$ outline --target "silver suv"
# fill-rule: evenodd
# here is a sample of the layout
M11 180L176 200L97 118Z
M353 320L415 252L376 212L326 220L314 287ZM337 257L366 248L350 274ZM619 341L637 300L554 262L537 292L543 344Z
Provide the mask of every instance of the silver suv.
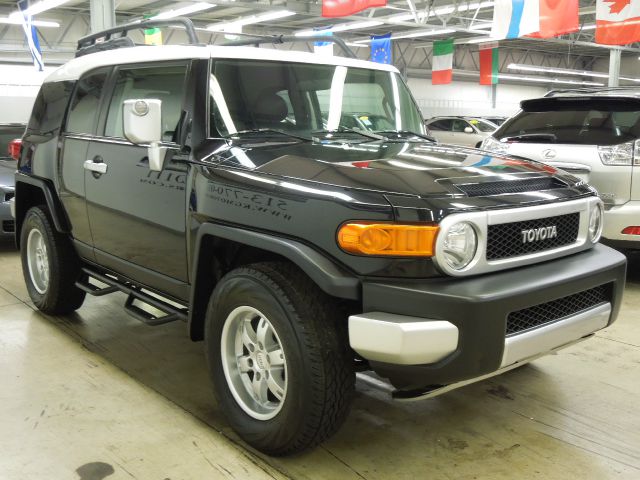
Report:
M549 92L545 97L521 102L521 111L509 120L483 142L482 148L495 153L506 153L539 161L566 171L589 183L597 189L605 205L605 219L603 237L609 243L620 248L640 249L640 89L636 87L626 88L612 88L561 90Z

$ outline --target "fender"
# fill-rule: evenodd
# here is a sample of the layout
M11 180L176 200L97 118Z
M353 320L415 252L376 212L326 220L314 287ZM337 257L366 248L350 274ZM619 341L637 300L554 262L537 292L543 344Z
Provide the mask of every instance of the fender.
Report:
M65 212L64 207L55 193L55 189L52 182L49 180L18 172L15 175L15 186L16 196L15 200L16 228L16 238L19 238L20 227L26 211L20 197L20 184L28 184L38 188L42 193L52 218L54 226L58 232L67 234L71 232L70 223Z
M334 297L355 300L361 299L361 283L359 279L345 271L324 255L307 245L295 240L240 228L217 224L207 223L200 227L196 238L194 256L192 266L193 275L192 280L189 317L189 332L193 340L202 339L202 335L198 331L203 321L209 299L205 293L213 287L213 279L206 269L198 270L203 249L214 248L207 245L207 239L221 238L264 250L277 254L290 260L302 270L325 292Z

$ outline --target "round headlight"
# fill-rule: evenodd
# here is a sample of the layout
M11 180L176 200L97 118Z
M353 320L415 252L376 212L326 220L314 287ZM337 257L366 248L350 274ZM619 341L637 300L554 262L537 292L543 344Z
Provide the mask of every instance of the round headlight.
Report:
M593 205L590 212L589 225L589 237L592 243L596 243L600 238L602 232L603 224L603 209L602 204L599 202Z
M443 254L445 260L449 267L455 270L461 270L468 266L475 256L478 241L475 230L469 223L461 222L453 225L444 233Z

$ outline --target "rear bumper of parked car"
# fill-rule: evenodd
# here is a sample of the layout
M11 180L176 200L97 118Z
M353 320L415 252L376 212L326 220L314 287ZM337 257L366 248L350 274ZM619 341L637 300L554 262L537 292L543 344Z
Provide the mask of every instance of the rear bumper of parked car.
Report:
M629 226L640 226L640 201L630 201L622 205L610 207L606 207L604 225L602 237L604 242L614 247L619 248L640 249L640 235L631 235L623 234L622 231Z
M590 250L553 261L503 272L464 279L441 279L429 282L365 282L363 286L364 313L349 317L349 335L352 348L368 361L377 374L390 380L397 389L406 392L418 391L485 376L573 343L611 324L617 316L625 281L626 261L625 256L603 245L598 245Z

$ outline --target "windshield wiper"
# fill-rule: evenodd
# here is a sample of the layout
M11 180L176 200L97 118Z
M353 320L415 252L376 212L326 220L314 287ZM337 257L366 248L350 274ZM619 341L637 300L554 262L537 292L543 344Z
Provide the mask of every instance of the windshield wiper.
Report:
M231 138L237 135L258 134L262 134L264 133L271 134L273 133L307 142L311 141L311 139L307 137L301 136L294 134L281 130L269 128L260 128L256 129L252 129L242 130L229 135L226 137Z
M411 136L416 137L427 140L433 142L438 142L434 137L424 134L408 130L381 130L374 133L383 134L396 134L399 136Z
M525 142L530 141L534 142L537 140L547 140L553 143L557 142L557 138L555 134L547 133L533 133L529 134L524 134L504 137L500 139L500 141L509 142Z
M319 134L324 133L328 134L345 133L352 133L357 134L370 139L378 141L386 140L386 137L370 132L367 132L342 126L340 126L336 129L332 130L320 130L312 131L311 134Z

